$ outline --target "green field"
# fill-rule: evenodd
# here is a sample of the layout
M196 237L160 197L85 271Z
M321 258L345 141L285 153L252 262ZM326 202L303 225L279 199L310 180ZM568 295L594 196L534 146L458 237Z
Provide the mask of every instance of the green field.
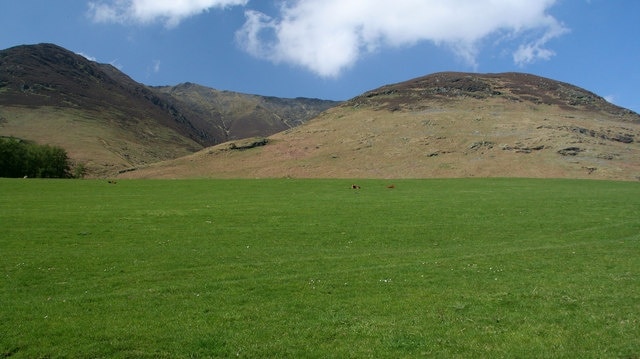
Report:
M362 188L353 191L349 180L130 180L111 184L104 180L0 180L0 357L31 358L85 357L150 358L250 357L331 358L475 357L496 358L640 358L640 182L506 179L395 180L396 189L385 188L390 182L374 180L357 181Z

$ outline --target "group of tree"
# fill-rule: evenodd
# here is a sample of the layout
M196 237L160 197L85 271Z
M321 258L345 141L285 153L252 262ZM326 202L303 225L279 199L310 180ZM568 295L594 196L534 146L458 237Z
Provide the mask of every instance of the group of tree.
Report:
M74 177L71 173L71 168L70 161L65 150L59 147L48 145L41 145L28 141L12 137L0 137L0 177L5 177L18 178L22 177L47 178L69 178Z

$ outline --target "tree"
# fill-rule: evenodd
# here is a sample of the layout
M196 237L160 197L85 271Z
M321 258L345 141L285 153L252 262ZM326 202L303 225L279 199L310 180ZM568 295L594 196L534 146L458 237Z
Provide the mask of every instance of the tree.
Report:
M69 159L65 150L59 147L47 145L39 145L34 143L11 137L0 138L0 177L11 177L15 178L27 176L27 177L46 178L71 178Z
M24 172L27 155L27 148L21 142L21 140L14 138L0 138L0 176L5 177L21 177L25 175Z

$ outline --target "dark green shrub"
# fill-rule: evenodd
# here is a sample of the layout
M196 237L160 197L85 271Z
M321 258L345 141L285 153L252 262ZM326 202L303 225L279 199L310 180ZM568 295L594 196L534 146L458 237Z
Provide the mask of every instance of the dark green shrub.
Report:
M0 140L0 177L10 177L14 178L23 177L48 178L67 178L71 177L69 159L65 150L59 147L47 145L42 145L12 137L2 137Z

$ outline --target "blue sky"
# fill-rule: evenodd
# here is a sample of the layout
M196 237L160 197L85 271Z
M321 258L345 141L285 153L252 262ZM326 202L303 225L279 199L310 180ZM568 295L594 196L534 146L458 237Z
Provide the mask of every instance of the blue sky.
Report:
M526 72L571 83L592 91L618 105L640 112L640 1L632 0L217 0L0 0L0 48L45 42L54 43L99 62L112 64L137 81L150 85L173 85L188 81L219 89L283 97L310 97L345 100L377 87L441 71L490 72Z

